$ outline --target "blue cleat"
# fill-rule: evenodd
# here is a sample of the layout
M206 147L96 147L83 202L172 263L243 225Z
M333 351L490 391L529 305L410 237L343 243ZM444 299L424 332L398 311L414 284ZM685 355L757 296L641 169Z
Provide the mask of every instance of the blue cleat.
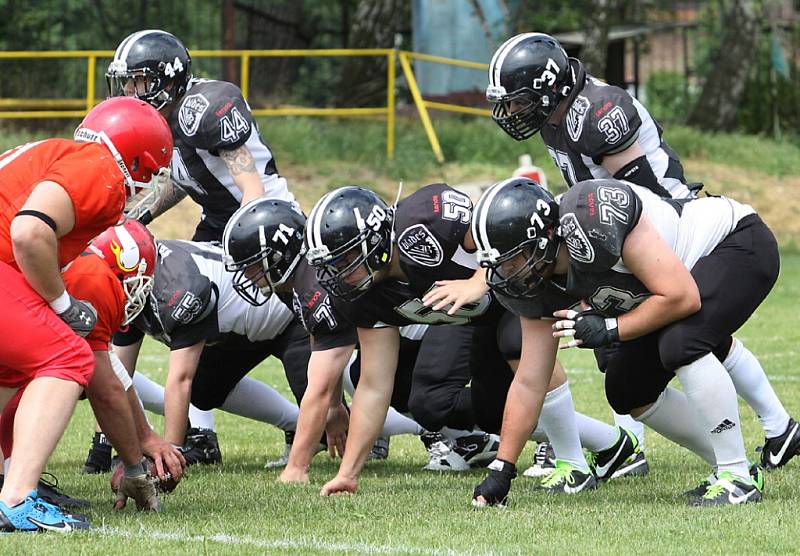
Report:
M88 521L64 512L59 508L39 498L36 490L29 493L23 501L11 507L0 501L0 532L6 533L13 532L29 532L52 531L65 533L80 530L85 530L90 528Z

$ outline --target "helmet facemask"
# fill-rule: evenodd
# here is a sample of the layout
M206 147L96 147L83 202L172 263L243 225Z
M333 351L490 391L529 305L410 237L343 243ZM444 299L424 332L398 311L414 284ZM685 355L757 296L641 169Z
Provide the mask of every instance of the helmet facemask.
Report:
M132 96L148 103L158 110L176 101L176 96L173 92L173 81L165 78L149 68L141 68L128 70L127 65L124 61L112 61L105 76L111 96Z
M153 279L152 275L144 275L147 271L147 263L145 259L142 259L138 266L137 274L123 279L122 284L126 299L124 310L124 320L122 324L124 326L129 324L139 315L146 305L153 286Z
M557 238L542 237L523 242L515 248L499 256L493 256L484 252L478 252L478 259L481 265L487 269L487 284L493 289L508 297L519 299L530 299L539 296L543 291L553 274L560 244Z
M235 273L232 280L234 290L244 299L253 306L260 306L267 302L278 287L286 283L292 276L304 253L302 249L289 260L290 253L286 252L282 253L269 247L263 247L259 252L238 262L234 261L232 257L226 256L225 267L227 271ZM272 260L273 267L269 267ZM265 241L260 242L264 245Z
M557 103L547 94L540 94L528 88L520 89L511 93L505 93L505 88L490 86L487 90L487 100L494 105L492 111L492 119L509 135L519 141L527 139L536 134L544 125L554 110ZM520 107L512 111L512 103L516 103Z

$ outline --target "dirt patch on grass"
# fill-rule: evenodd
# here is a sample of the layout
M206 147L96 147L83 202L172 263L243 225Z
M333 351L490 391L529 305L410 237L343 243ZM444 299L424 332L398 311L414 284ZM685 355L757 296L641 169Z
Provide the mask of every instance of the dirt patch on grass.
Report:
M753 206L773 230L782 246L796 248L800 246L800 176L780 178L721 164L692 159L685 161L686 172L691 179L705 183L705 192L726 195ZM280 169L289 181L290 187L306 214L320 197L327 192L344 185L362 185L375 189L389 202L393 201L397 193L398 181L351 162L323 162L315 165L306 164L298 165L283 164ZM424 185L441 181L452 184L489 184L506 177L514 169L482 164L445 164L421 180L403 183L404 196ZM157 238L190 238L199 219L200 209L189 198L155 221L151 227ZM545 167L557 189L560 181L551 167Z

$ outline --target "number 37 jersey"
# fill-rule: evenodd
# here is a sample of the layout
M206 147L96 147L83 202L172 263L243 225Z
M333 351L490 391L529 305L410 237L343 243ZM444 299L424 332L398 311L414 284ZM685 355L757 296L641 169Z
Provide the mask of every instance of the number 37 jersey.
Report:
M335 308L358 327L371 327L387 325L398 326L413 324L466 324L482 318L495 304L487 293L480 301L464 306L454 315L449 315L444 311L434 311L423 305L421 299L437 280L457 280L471 278L478 267L475 253L467 252L462 245L465 235L469 231L473 205L468 197L445 184L433 184L422 188L400 202L395 212L395 254L408 281L386 280L374 285L366 294L354 302L346 302L340 299L335 300Z

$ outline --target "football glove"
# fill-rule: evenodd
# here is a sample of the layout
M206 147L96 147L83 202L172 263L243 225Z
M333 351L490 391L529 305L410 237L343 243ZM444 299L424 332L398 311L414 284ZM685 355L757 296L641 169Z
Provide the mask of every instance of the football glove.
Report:
M570 345L585 348L599 348L619 341L619 336L616 318L607 318L598 312L592 309L576 313L570 312L572 319L563 319L557 323L556 328L565 331L564 336L573 336L574 340L570 341ZM580 340L581 344L573 343L575 339Z
M75 333L83 337L87 336L93 329L97 322L97 313L92 304L87 301L75 299L70 295L70 303L69 307L58 315Z
M128 498L133 498L136 503L137 509L151 511L160 511L160 501L156 486L158 479L154 477L150 477L146 472L143 464L139 463L137 469L133 470L129 470L127 466L123 475L120 480L115 503L115 509L121 509L125 507Z
M496 459L488 466L489 474L481 483L475 487L473 494L472 505L476 507L482 507L488 505L506 506L508 499L508 494L511 486L511 482L517 475L516 468L514 464L502 460ZM478 496L483 497L483 501L478 500Z

